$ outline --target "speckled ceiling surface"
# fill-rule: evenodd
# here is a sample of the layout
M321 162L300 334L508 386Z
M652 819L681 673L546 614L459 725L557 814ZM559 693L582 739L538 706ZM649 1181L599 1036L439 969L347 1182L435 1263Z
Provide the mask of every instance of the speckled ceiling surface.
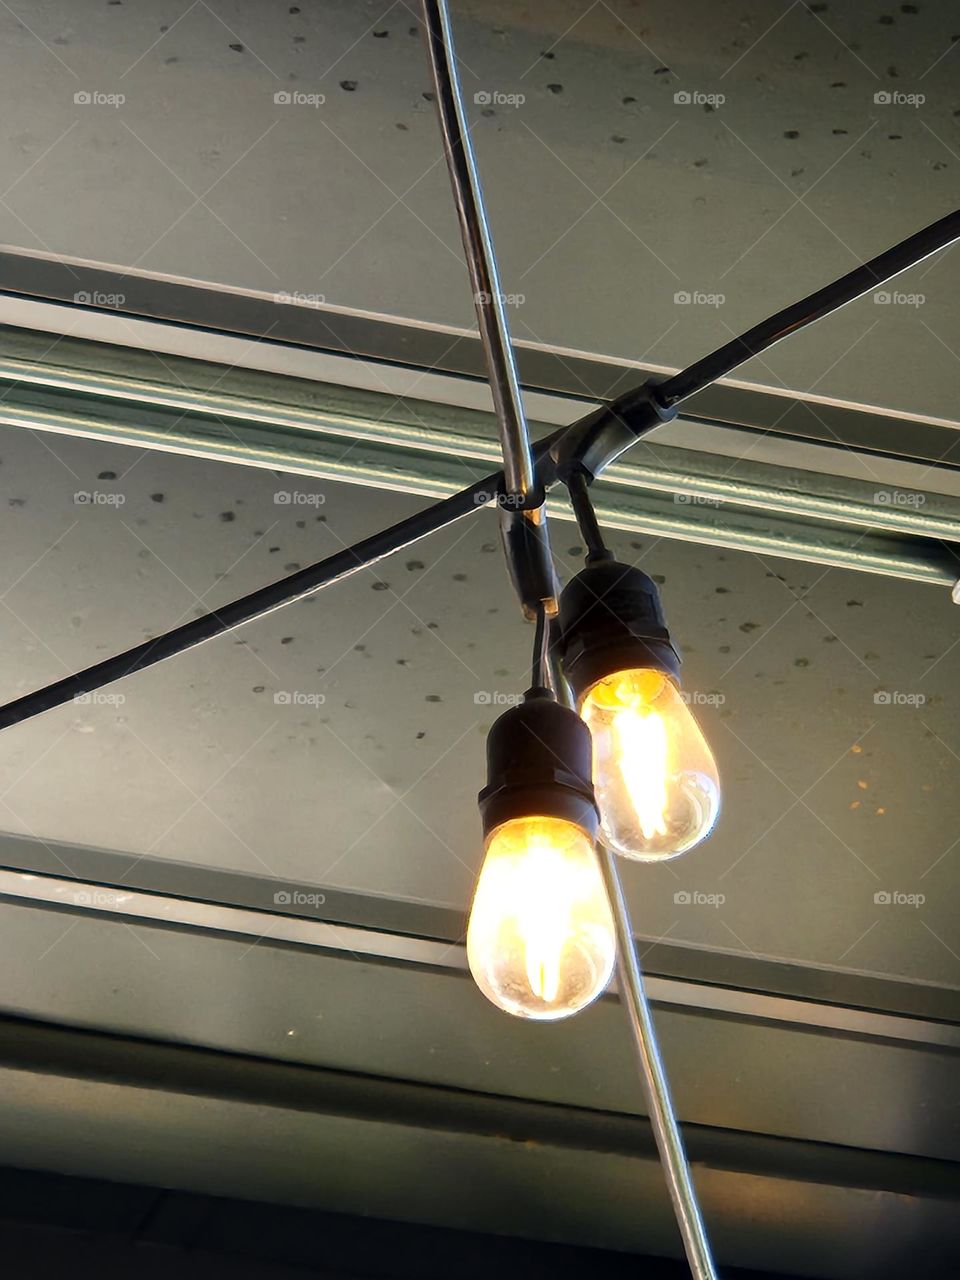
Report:
M958 190L955 8L950 5L609 4L455 5L475 132L518 337L677 363L951 208ZM7 112L0 162L13 179L0 204L0 237L21 246L440 321L469 323L469 295L437 141L423 52L405 4L197 5L174 11L87 0L0 14L0 55ZM12 832L465 907L480 848L474 804L492 698L523 687L530 633L517 622L486 513L377 570L124 684L122 703L58 710L0 740L3 826ZM723 772L727 812L716 837L683 864L629 875L638 929L647 936L955 984L960 973L952 900L959 875L950 797L960 744L949 698L958 660L956 611L937 590L683 546L619 541L618 550L665 579L667 601ZM282 480L265 473L66 440L42 440L7 429L2 440L4 695L13 696L314 559L416 508L419 500L327 485L317 505L278 506L272 497ZM956 252L917 269L898 286L925 301L879 306L868 298L753 366L757 380L953 414L956 404ZM923 907L875 904L875 893L923 894ZM725 896L722 908L674 901L685 890ZM124 499L78 507L79 489ZM673 301L683 291L724 297L718 304ZM274 100L292 93L323 95L322 105Z
M508 292L524 299L511 312L517 337L678 365L956 207L960 169L959 17L951 0L837 2L609 0L463 0L453 6L467 96ZM322 295L330 303L448 323L472 323L471 310L414 8L398 0L136 4L118 0L38 0L23 15L15 4L0 10L0 73L4 87L0 240L30 248L265 290ZM925 302L877 305L867 298L747 369L757 381L953 416L957 384L957 251L904 275L897 290ZM676 294L725 300L675 304Z
M531 630L520 622L497 552L495 519L487 511L345 583L121 684L97 705L65 707L5 733L0 741L1 823L7 831L299 881L465 907L481 850L474 796L481 782L483 741L497 702L525 686ZM936 588L671 543L622 538L613 538L617 552L663 578L668 612L686 657L685 676L720 762L727 806L717 834L675 866L626 870L638 931L650 937L956 984L958 976L954 905L959 874L951 797L960 743L951 699L957 673L956 607ZM223 465L6 430L0 448L4 530L3 697L10 698L312 561L417 508L421 500ZM577 567L573 526L558 524L554 538L565 575ZM875 893L923 894L923 906L875 903ZM683 892L724 896L721 906L676 901ZM300 504L276 504L274 495L296 489ZM97 502L76 504L76 492L99 494Z

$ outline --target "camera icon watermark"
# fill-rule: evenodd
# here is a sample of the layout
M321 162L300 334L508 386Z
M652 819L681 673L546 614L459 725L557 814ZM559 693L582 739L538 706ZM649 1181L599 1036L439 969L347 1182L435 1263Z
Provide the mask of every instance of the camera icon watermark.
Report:
M689 706L708 706L719 707L726 703L726 696L718 692L707 692L696 690L680 690L680 699Z
M109 493L98 491L76 491L73 496L73 504L79 506L111 506L118 507L124 505L126 501L125 495L120 493Z
M307 93L296 90L278 90L273 95L273 101L275 105L296 106L307 106L315 109L325 104L326 98L323 93Z
M695 305L710 306L717 308L725 304L726 299L724 294L707 292L698 290L681 290L675 292L673 300L675 305Z
M306 506L318 507L325 504L326 498L325 494L302 491L291 491L282 490L274 492L273 501L275 505Z
M76 705L96 706L103 705L116 707L125 704L126 698L124 694L99 690L76 694L72 700Z
M925 494L913 491L891 490L876 490L873 496L874 505L904 507L921 507L926 504L927 499Z
M926 695L922 693L895 691L876 691L873 696L873 703L878 706L905 706L920 707L926 704Z
M708 495L692 493L674 493L673 498L674 505L682 505L705 506L716 508L721 507L721 502L718 498Z
M274 693L273 698L274 705L281 706L306 707L318 708L326 703L326 696L322 693L293 690L282 690Z
M273 894L273 903L278 906L321 907L326 904L326 895L321 892L299 889L279 890Z
M726 102L726 96L721 93L706 93L699 91L680 90L674 93L673 100L676 105L688 105L709 107L715 110Z
M73 93L73 101L75 105L82 105L107 106L117 109L127 101L125 94L105 92L97 90L85 91L80 90Z
M906 893L898 890L896 891L878 891L874 893L873 900L875 905L904 905L918 908L926 902L926 896L921 893Z
M132 895L106 889L93 888L89 889L77 890L68 895L69 900L76 906L85 907L91 907L103 910L115 910L123 907Z
M325 294L295 291L291 292L279 291L274 294L274 301L281 304L288 304L320 308L326 305Z
M690 891L684 890L677 890L673 896L674 905L703 905L718 908L726 902L726 896L721 893L708 893L697 890Z
M905 292L897 290L879 290L873 294L872 299L875 305L894 305L907 306L916 308L925 304L926 298L925 294L914 292Z
M480 305L486 305L493 301L494 297L498 298L502 305L507 306L521 306L525 303L526 299L525 295L521 293L509 293L501 292L496 295L492 295L484 290L474 294L474 303Z
M475 505L482 506L493 504L499 507L510 510L522 510L526 502L522 495L499 492L478 491L473 498Z
M918 108L926 102L926 96L921 93L905 93L901 91L881 90L873 93L873 101L875 105L903 105Z
M518 705L523 702L523 694L509 693L498 691L476 691L473 696L474 704L480 706L505 706L510 707Z
M473 100L476 105L483 106L505 106L514 108L522 106L526 101L526 95L522 93L507 93L496 90L480 90L473 94Z
M126 299L125 294L115 293L107 293L96 291L78 291L73 296L73 303L80 305L90 305L94 306L120 308L125 305Z

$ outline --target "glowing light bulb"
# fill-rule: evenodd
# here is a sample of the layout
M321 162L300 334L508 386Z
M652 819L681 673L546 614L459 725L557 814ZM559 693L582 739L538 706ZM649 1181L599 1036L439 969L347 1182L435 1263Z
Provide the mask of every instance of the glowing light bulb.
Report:
M656 670L636 669L617 672L591 685L582 701L581 714L591 731L593 740L593 776L604 839L620 855L651 862L674 857L693 847L712 831L720 809L720 789L716 762L700 728L670 677Z
M472 905L467 936L467 956L474 979L485 996L505 1012L531 1019L556 1020L574 1013L599 996L609 983L615 958L614 927L591 837L577 824L560 818L531 816L510 819L491 831Z

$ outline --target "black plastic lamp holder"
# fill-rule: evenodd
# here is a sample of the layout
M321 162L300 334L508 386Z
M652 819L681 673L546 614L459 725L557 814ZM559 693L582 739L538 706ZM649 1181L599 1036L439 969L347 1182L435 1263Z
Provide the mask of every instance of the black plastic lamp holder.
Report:
M678 683L681 659L668 630L658 589L652 579L638 568L610 560L589 564L563 589L560 599L557 639L560 660L578 703L592 685L618 671L642 668L660 671Z
M549 817L573 822L595 839L599 824L599 814L592 784L592 739L588 728L575 712L558 704L548 689L535 687L526 692L523 702L501 715L492 726L487 739L487 784L478 797L485 839L498 827L509 820L527 817Z

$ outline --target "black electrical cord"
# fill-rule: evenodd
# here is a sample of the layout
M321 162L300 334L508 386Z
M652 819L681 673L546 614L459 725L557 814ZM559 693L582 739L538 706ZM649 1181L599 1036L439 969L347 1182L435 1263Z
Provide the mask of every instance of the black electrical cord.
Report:
M582 469L578 469L567 478L566 483L571 502L580 532L587 549L587 564L614 559L607 547L589 493L589 477Z
M960 210L956 210L852 271L770 317L673 376L656 384L648 383L628 391L572 425L554 448L554 462L562 479L580 468L595 478L641 436L676 416L678 404L725 376L747 360L838 309L960 239Z
M793 307L783 310L660 385L655 400L649 387L643 386L542 439L534 447L539 482L548 487L560 476L567 482L584 467L583 456L592 448L593 465L586 467L588 475L596 475L640 436L673 415L665 400L685 398L774 342L838 308L858 295L960 238L960 210L932 225ZM504 473L500 471L345 550L173 630L0 707L0 729L7 728L152 665L334 583L481 508L494 498L503 503ZM612 449L608 435L611 424L618 433Z
M176 655L352 575L428 535L484 507L498 492L504 476L500 471L354 545L163 634L0 707L0 729L4 729ZM542 452L554 435L540 444L534 453Z
M539 690L547 686L548 677L547 650L549 631L548 619L545 607L542 603L536 612L532 662L531 667L531 689Z
M752 357L765 351L786 337L832 313L891 278L960 239L960 210L956 210L838 279L773 315L656 387L654 394L663 406L670 407L698 392Z

